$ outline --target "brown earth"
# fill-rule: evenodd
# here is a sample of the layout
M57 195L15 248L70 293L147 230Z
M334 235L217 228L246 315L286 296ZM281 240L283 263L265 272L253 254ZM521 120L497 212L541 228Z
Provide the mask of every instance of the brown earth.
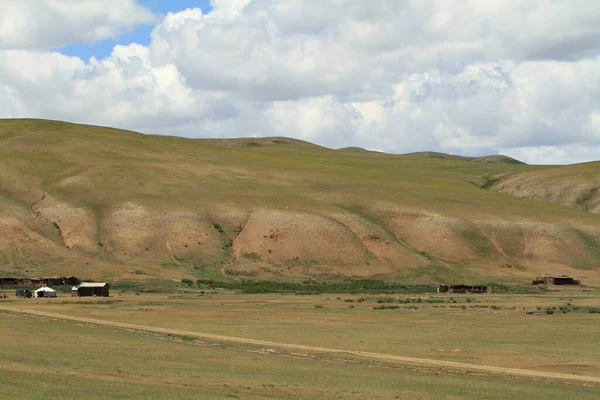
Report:
M286 138L219 140L191 140L143 135L103 128L36 120L0 120L0 274L7 276L74 275L82 278L125 279L216 277L220 273L233 279L343 279L363 277L411 282L482 283L493 281L525 283L542 273L572 275L590 285L600 285L600 220L588 212L504 195L512 186L533 198L554 194L568 205L585 204L589 212L599 211L594 190L596 169L578 167L544 168L501 162L476 163L461 158L426 159L369 152L341 152ZM503 177L492 192L479 187L497 175ZM500 268L507 263L514 268Z

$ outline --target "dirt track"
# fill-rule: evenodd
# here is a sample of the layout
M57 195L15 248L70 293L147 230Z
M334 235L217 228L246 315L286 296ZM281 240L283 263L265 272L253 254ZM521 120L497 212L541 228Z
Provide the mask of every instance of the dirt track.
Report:
M246 344L292 350L299 350L316 353L325 353L347 355L390 362L396 362L424 366L471 371L475 371L492 374L507 375L535 378L554 379L585 383L600 383L600 377L585 376L529 370L482 365L478 365L447 361L400 356L351 350L327 348L294 344L281 343L259 340L187 331L145 326L64 315L33 310L24 310L0 307L0 311L14 312L39 317L79 322L90 324L143 332L178 335L225 342Z

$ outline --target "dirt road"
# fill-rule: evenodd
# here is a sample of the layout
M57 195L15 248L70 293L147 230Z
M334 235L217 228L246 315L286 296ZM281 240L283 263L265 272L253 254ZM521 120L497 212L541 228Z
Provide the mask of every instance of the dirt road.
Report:
M282 343L244 338L162 328L116 322L51 313L34 310L28 310L0 307L0 311L7 311L13 313L20 313L32 316L84 323L89 324L142 332L176 335L201 339L207 339L224 342L245 344L291 350L299 350L311 353L324 353L344 355L349 355L388 362L392 362L457 370L476 371L491 374L508 375L534 378L555 379L586 383L593 383L600 384L600 377L586 376L539 371L471 364L447 361L392 355L351 350L327 348L294 344Z

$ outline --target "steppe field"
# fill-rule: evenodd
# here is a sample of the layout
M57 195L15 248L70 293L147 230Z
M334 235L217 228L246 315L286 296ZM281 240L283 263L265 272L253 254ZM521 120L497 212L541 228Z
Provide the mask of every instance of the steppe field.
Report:
M4 291L10 298L0 300L0 399L40 398L137 399L266 399L317 399L597 399L600 392L600 291L593 289L565 289L526 294L331 294L308 295L286 294L242 294L218 290L184 289L167 293L143 293L138 296L128 291L117 291L109 298L71 298L66 292L53 299L16 299L13 292Z

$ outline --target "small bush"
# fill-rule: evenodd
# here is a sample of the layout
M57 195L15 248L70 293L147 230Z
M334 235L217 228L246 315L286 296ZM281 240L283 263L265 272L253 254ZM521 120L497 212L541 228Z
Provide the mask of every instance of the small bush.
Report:
M345 299L344 302L354 302L354 300L352 299Z
M550 315L554 314L554 310L550 309L546 309L545 313L548 315Z
M399 307L400 306L392 305L381 305L379 306L373 306L373 309L376 310L393 309L398 309Z
M320 304L316 304L315 303L314 308L324 308L324 305Z

